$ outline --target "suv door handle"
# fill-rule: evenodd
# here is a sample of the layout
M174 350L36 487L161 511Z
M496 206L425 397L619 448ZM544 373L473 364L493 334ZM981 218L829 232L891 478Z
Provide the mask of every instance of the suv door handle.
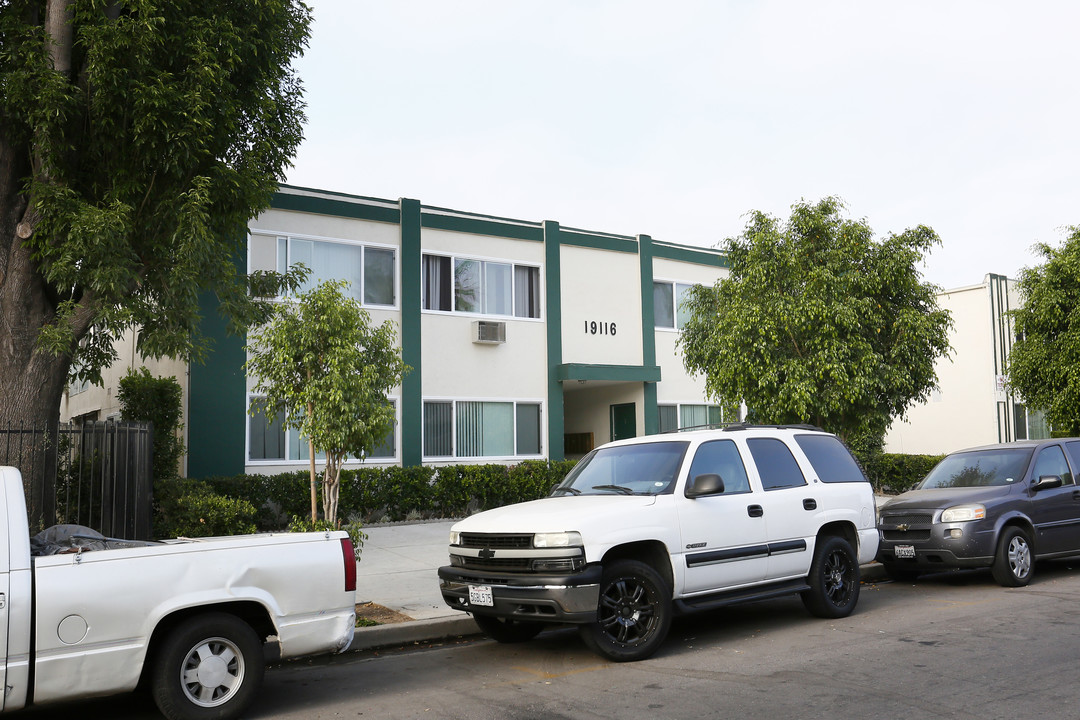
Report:
M811 498L807 498L803 500L803 506L805 510L811 511L817 509L817 504L815 499Z
M749 517L763 517L763 508L759 505L751 505L747 507Z

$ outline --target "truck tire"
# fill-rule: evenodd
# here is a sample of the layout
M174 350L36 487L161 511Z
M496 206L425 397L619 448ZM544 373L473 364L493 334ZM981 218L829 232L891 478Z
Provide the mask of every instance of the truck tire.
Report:
M500 618L482 615L474 615L473 618L482 631L499 643L518 643L530 640L536 636L543 628L543 623Z
M254 699L261 683L265 670L262 643L253 629L245 622L230 614L215 612L192 617L180 624L167 635L155 656L155 663L151 670L151 689L156 704L163 715L170 720L230 720L239 716Z
M1005 587L1020 587L1029 584L1033 575L1034 565L1033 553L1030 539L1024 530L1015 526L1009 526L1004 529L1000 538L997 552L991 567L992 574L996 582Z
M672 591L665 579L652 567L637 560L619 560L604 568L596 621L580 626L579 631L584 641L591 649L609 660L620 662L641 660L650 656L657 650L668 634L672 617Z
M848 540L835 536L818 538L813 562L807 580L810 588L801 594L804 605L814 616L826 618L841 618L850 615L857 603L860 589L860 573L856 556Z

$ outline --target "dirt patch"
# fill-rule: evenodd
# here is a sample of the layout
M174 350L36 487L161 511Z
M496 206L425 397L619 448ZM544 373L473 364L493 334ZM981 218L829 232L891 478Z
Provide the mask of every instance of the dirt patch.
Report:
M358 620L358 625L377 625L390 624L411 621L413 618L386 607L371 602L356 605L356 612Z

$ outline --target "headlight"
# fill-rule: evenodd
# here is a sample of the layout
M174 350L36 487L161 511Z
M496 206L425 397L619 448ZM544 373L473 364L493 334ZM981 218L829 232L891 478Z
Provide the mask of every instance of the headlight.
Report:
M943 511L941 517L941 522L945 523L954 522L963 522L983 519L987 516L983 505L962 505L949 508Z
M550 548L580 546L582 545L581 537L579 532L571 531L566 532L540 533L534 534L533 543L534 548Z
M460 545L460 531L451 530L449 534L449 545Z

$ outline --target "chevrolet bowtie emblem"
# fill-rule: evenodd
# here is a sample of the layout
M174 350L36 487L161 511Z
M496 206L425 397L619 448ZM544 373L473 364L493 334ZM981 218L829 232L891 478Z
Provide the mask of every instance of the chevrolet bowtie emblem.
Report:
M905 532L909 529L909 525L907 524L899 524L896 526L896 530L903 532Z
M489 548L485 548L480 550L478 554L481 559L492 559L495 555L495 551Z

